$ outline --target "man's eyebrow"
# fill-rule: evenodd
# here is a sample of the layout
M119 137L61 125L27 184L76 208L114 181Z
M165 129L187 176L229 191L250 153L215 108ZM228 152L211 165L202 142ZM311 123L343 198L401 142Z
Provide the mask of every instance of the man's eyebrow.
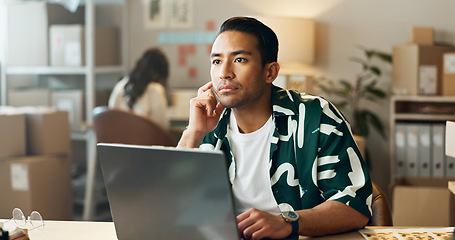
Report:
M239 55L252 55L252 52L245 50L237 50L239 51L234 51L229 54L230 55L234 56ZM212 53L210 56L210 58L217 57L219 57L223 55L222 53Z
M245 55L252 55L252 52L244 50L237 50L239 51L235 51L230 54L231 55L235 56L236 55L242 55L240 54Z
M210 56L210 58L219 57L223 54L219 53L212 53Z

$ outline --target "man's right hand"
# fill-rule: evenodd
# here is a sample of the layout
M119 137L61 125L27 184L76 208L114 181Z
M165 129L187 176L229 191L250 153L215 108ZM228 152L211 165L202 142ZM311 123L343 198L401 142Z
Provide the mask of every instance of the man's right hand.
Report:
M182 137L180 140L178 147L185 148L195 148L199 146L206 134L214 130L217 124L221 114L224 109L221 105L217 100L214 94L210 89L213 85L212 82L209 82L204 85L198 89L198 96L190 100L190 111L189 124L187 128L183 133Z

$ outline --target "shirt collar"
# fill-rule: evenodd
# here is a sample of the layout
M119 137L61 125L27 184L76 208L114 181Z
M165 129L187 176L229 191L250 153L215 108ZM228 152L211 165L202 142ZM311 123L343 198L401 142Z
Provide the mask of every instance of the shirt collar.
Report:
M273 85L272 84L271 99L273 111L273 117L287 116L291 115L295 115L299 111L295 105L294 99L300 96L296 91L284 89ZM224 110L217 126L214 131L217 138L222 139L226 136L228 127L231 110L229 108Z

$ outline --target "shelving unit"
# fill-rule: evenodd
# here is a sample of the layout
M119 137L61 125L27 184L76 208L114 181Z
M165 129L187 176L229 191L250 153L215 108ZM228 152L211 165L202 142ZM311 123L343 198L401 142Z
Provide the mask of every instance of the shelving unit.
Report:
M85 6L85 66L77 67L43 66L8 66L8 60L6 56L6 51L8 44L6 36L8 21L6 8L7 0L0 0L0 4L3 4L0 15L0 21L2 25L0 30L4 30L0 35L3 44L0 59L0 93L1 97L0 101L1 105L7 105L9 88L8 83L8 78L13 75L60 75L73 76L77 75L85 77L85 87L84 91L85 99L85 115L84 124L87 128L81 131L71 133L72 140L79 140L86 141L87 175L87 184L85 192L84 207L82 220L93 220L93 210L95 202L94 195L94 188L97 162L96 155L96 141L95 136L91 128L92 122L92 111L95 106L96 78L102 74L116 74L123 75L127 72L128 40L127 32L128 24L128 5L126 0L89 0L81 1L81 5ZM113 66L95 66L95 32L96 6L100 6L104 4L121 4L122 19L120 29L121 27L120 47L121 49L120 56L121 64Z
M448 120L455 120L455 97L441 96L423 96L393 96L390 101L390 155L391 177L391 184L397 182L398 178L396 168L396 161L395 157L396 151L396 138L395 140L396 126L397 122L410 122L419 123L438 122L443 123ZM405 176L400 178L400 180L407 177Z

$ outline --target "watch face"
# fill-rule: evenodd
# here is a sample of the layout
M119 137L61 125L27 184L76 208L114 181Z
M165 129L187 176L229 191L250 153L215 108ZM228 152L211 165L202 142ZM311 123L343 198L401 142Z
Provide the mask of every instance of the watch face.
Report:
M284 217L290 221L294 221L298 220L299 216L296 212L292 211L286 211L282 213L283 217Z

